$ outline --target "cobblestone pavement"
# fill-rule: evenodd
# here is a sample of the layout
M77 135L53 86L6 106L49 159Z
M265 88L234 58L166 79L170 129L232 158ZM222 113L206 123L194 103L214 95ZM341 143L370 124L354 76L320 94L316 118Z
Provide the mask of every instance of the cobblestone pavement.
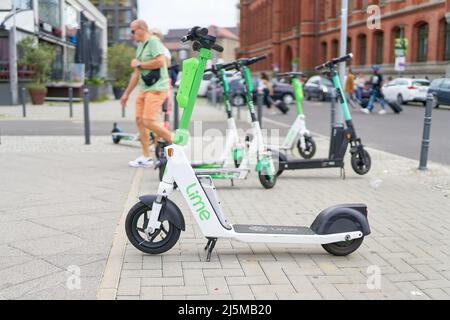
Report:
M129 244L124 234L123 219L127 211L140 195L154 193L157 188L156 171L128 169L125 163L140 152L136 144L111 145L110 137L93 137L92 146L84 146L82 137L2 137L0 148L0 199L0 298L5 299L91 299L95 298L128 299L448 299L450 294L450 168L432 163L428 172L418 172L416 161L368 148L373 159L373 170L365 177L356 176L347 162L347 179L342 181L336 169L285 172L273 190L263 190L255 174L245 181L236 181L233 188L229 181L216 181L225 212L232 223L262 223L282 225L310 225L320 210L338 203L361 202L368 204L372 234L366 238L360 249L350 257L338 258L329 255L319 246L248 244L220 239L209 263L203 250L206 241L195 224L178 191L172 197L185 215L186 229L176 246L169 252L156 256L144 255ZM222 121L224 115L214 108L198 108L194 120ZM320 156L327 153L327 139L316 135ZM81 283L67 270L72 266L79 267ZM194 145L198 145L200 137L196 135ZM216 145L222 142L207 142Z
M356 176L347 162L347 180L341 180L337 169L285 172L273 190L264 190L255 175L244 181L236 181L232 188L229 181L216 181L224 211L232 223L286 225L310 225L318 213L327 207L340 203L367 203L369 210L369 219L372 231L358 251L350 256L341 258L330 256L319 246L249 244L220 239L213 254L211 262L207 263L204 248L206 240L193 220L182 197L177 191L172 198L183 211L186 221L186 230L175 247L165 254L153 256L143 254L128 243L124 247L119 281L113 294L105 298L128 299L448 299L450 294L450 171L448 167L433 164L428 172L418 172L416 161L368 148L373 159L373 170L365 177ZM145 171L140 187L139 195L152 194L157 190L157 177L154 171ZM319 156L327 153L327 139L316 137L320 148Z

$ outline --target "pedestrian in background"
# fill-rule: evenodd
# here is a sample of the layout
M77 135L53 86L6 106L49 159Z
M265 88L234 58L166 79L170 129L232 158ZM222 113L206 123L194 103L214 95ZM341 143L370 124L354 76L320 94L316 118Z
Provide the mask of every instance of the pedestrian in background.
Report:
M129 82L128 86L120 100L123 107L126 107L130 95L137 86L139 87L139 93L136 99L136 123L139 133L142 150L142 155L135 160L128 163L132 167L153 167L153 161L150 155L150 131L170 144L172 143L172 136L170 131L163 126L158 119L158 115L164 102L167 97L169 86L169 79L167 67L167 59L163 45L158 37L154 36L150 31L146 22L142 20L136 20L131 23L130 27L133 40L139 44L136 53L136 58L131 61L131 66L134 71ZM143 78L156 70L160 71L159 78L155 76L157 80L154 84L150 85Z
M357 100L361 103L363 98L363 90L365 86L366 81L364 73L360 72L355 81L356 95Z
M355 77L350 67L347 67L347 74L345 86L345 93L347 102L348 102L353 109L356 109L355 100Z
M263 72L261 75L261 86L263 90L264 96L264 103L267 107L269 110L269 114L273 115L277 113L274 108L274 104L273 97L274 94L273 87L267 74L267 73Z
M374 104L377 98L379 99L380 103L381 109L379 112L380 116L386 114L384 96L382 92L383 78L383 76L380 71L380 67L376 65L372 66L373 74L371 78L371 84L372 86L370 100L367 109L363 109L362 111L367 114L371 113L374 107Z

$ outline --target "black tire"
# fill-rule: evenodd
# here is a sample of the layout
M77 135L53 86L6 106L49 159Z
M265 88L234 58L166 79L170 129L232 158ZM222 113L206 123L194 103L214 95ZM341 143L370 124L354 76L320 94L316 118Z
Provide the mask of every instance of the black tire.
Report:
M304 98L308 101L312 100L311 99L311 97L309 93L305 92L304 93Z
M322 244L322 247L329 253L335 256L346 256L356 251L361 245L364 239L364 237L362 237L357 239L346 241L341 242L326 244Z
M161 157L161 151L162 151L159 143L157 143L155 147L155 156L157 160L158 158L158 161Z
M160 254L168 251L176 244L182 231L169 221L162 221L161 229L155 231L152 235L153 241L148 241L143 231L146 227L147 220L145 216L144 216L142 228L138 225L141 217L146 214L151 208L140 202L131 208L127 216L125 224L126 233L129 240L134 247L143 252L149 254ZM162 241L153 242L159 237ZM162 234L166 234L163 239Z
M318 100L321 101L326 101L326 97L324 93L321 91L318 96Z
M112 138L114 144L119 144L121 140L121 137L116 136Z
M281 176L284 171L280 164L283 162L287 162L288 160L286 155L280 151L273 151L272 149L272 155L274 160L274 164L276 164L278 161L278 166L277 177ZM276 165L275 166L276 168Z
M260 182L265 189L272 189L276 184L277 176L270 177L259 172L258 174Z
M397 103L401 105L404 105L404 102L403 97L400 93L397 97Z
M368 173L370 171L371 167L371 158L369 154L366 150L363 149L364 156L366 159L366 163L363 163L363 161L360 152L353 153L351 157L351 164L353 169L356 173L360 175L364 175Z
M164 161L160 164L159 169L159 181L161 182L163 180L164 174L166 167L166 162L167 161L159 159L161 160L158 161Z
M305 138L306 149L304 151L301 147L301 143L300 140L298 141L297 146L299 153L304 159L312 159L314 156L317 150L316 144L313 138L314 137L308 136Z

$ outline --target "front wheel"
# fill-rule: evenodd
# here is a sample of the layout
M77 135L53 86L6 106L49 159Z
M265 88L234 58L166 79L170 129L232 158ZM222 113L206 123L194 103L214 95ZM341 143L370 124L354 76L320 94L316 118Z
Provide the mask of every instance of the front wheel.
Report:
M266 175L260 172L258 173L260 182L265 189L272 189L276 184L277 177L276 176L272 176Z
M356 251L361 245L363 241L364 237L360 238L341 242L327 244L323 244L322 247L329 253L336 256L346 256Z
M366 150L363 149L362 152L364 154L361 154L361 151L352 154L351 160L351 164L353 169L356 173L360 175L364 175L368 173L370 171L371 167L371 158L369 154Z
M161 222L161 228L148 235L145 232L149 222L147 216L147 212L151 211L151 208L144 204L139 202L130 209L125 222L126 233L129 240L134 247L143 252L149 254L160 254L168 251L175 245L179 238L181 231L171 222L167 220Z
M301 141L299 140L297 144L298 150L300 155L305 159L312 159L314 156L316 152L316 144L314 140L311 136L306 136L305 139L305 146L304 150L301 146Z

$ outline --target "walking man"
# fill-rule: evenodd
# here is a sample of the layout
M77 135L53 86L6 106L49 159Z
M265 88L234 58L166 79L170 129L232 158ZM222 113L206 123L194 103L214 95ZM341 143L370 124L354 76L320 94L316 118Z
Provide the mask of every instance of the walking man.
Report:
M372 89L369 103L367 109L363 109L361 110L365 113L370 114L373 108L374 108L374 104L377 97L379 99L382 110L379 111L379 114L382 115L386 114L384 96L382 92L383 76L379 71L380 71L380 67L376 65L372 67L373 71L373 74L371 78Z
M138 128L142 150L142 155L135 160L128 163L132 167L153 167L153 162L150 153L150 145L149 132L153 131L155 135L165 140L168 144L172 144L172 136L169 130L162 126L158 118L162 105L167 97L169 86L169 80L164 47L159 38L151 34L145 21L141 20L134 20L130 26L133 40L139 43L136 53L136 58L131 61L131 66L134 70L127 88L120 100L123 107L125 107L132 91L138 86L139 88L139 93L136 99L136 124ZM160 69L160 78L155 84L148 86L141 77L156 69Z

